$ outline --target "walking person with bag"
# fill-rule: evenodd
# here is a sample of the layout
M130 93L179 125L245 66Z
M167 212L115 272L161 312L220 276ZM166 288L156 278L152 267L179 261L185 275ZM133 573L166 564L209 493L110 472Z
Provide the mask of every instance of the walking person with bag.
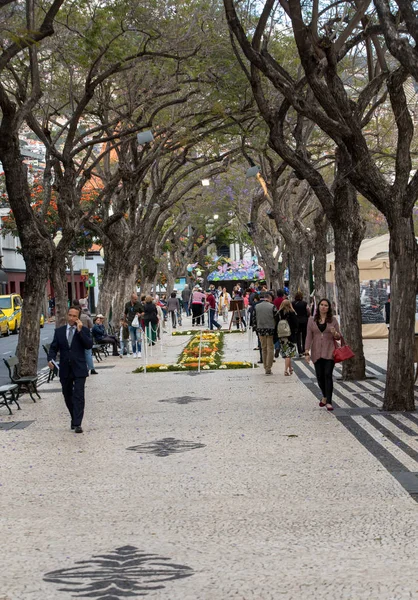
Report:
M124 315L127 321L132 345L132 350L133 358L141 358L141 341L142 329L140 321L144 312L144 306L139 302L137 292L132 292L130 301L125 304Z
M280 353L285 362L285 368L284 375L289 376L293 374L293 370L291 360L296 356L297 350L296 341L297 343L298 321L296 313L290 301L286 299L282 301L278 313L280 319L277 328L277 335L280 340Z
M333 389L333 372L335 364L333 353L335 348L335 340L341 340L341 335L338 321L333 315L332 307L330 301L324 298L318 303L316 312L314 316L309 318L305 346L305 357L308 365L311 359L314 365L318 384L322 393L322 398L319 404L320 408L326 406L328 411L333 411L332 399Z

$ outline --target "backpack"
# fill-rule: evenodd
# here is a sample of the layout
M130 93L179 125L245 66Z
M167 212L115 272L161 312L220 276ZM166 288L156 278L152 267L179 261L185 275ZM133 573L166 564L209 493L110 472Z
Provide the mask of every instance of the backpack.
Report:
M291 336L291 331L289 323L285 318L282 318L279 322L277 326L277 334L278 338L287 338Z

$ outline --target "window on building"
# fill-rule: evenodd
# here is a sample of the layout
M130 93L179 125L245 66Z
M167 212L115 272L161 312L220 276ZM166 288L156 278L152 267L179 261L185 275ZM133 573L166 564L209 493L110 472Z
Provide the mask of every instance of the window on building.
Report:
M218 256L228 257L229 259L230 255L230 246L225 244L217 248Z

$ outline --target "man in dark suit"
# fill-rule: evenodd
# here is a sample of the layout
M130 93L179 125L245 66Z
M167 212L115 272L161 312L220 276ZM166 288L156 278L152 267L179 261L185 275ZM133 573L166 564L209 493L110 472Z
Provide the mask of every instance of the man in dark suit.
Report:
M85 349L92 348L92 340L89 330L81 324L79 308L69 307L67 317L67 325L57 328L48 355L48 366L53 369L54 365L51 361L56 359L58 351L60 353L59 374L65 401L71 416L71 428L77 433L83 433L81 425L84 413L85 399L85 383L88 372L85 356Z

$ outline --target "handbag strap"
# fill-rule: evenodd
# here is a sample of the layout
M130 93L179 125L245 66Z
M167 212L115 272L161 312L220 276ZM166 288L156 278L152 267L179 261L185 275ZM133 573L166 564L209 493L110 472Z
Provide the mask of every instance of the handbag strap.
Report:
M346 346L345 340L341 333L340 335L340 339L339 340L333 339L334 343L334 348L338 348L341 347ZM340 342L340 344L337 343Z

